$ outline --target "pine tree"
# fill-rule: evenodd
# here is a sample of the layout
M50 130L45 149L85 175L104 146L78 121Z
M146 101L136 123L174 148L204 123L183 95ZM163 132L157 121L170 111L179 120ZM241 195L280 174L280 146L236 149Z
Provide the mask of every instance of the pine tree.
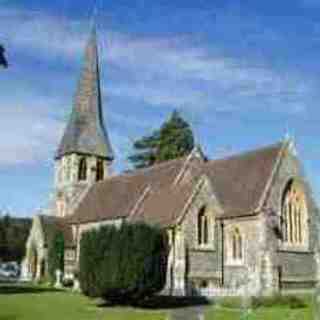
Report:
M131 161L135 168L142 168L152 166L153 164L181 157L190 153L194 146L194 137L190 126L181 116L178 111L175 110L170 117L159 129L152 132L149 136L145 136L135 141L133 146L135 153L129 157L129 161Z

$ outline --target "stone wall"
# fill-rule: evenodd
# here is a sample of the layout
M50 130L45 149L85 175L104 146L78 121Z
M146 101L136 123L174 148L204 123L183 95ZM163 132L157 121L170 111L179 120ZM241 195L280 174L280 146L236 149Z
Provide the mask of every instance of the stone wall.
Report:
M285 288L308 288L316 279L316 274L320 272L315 262L314 255L318 247L317 225L319 217L318 212L309 187L293 148L289 147L284 153L282 159L270 185L270 190L263 207L268 209L259 211L254 215L240 218L224 219L218 218L221 209L211 187L210 182L206 181L186 212L181 228L185 238L186 262L186 288L190 292L195 289L199 291L203 290L214 291L223 286L223 290L241 287L246 280L245 275L249 273L251 277L250 294L271 294ZM281 201L283 191L286 185L292 178L303 182L306 194L309 217L309 245L308 250L297 249L281 250L281 241L270 220L268 214L270 209L277 214L276 218L280 223ZM214 219L212 245L205 248L199 247L197 243L197 218L199 210L205 204ZM234 263L230 258L231 250L230 235L233 228L238 228L243 238L243 261ZM223 242L222 239L222 221L224 226L223 231ZM224 243L224 251L222 254L222 243ZM200 288L204 283L207 288Z
M43 232L39 216L35 216L33 219L32 225L26 244L26 255L22 263L22 268L21 276L22 280L39 280L46 275L47 271L47 249L45 245L45 236Z
M55 190L54 195L57 209L55 211L58 216L66 216L72 214L74 205L77 201L78 197L90 186L96 182L97 157L88 155L86 157L87 167L86 180L79 181L78 177L80 161L84 156L74 153L73 154L67 155L55 162ZM104 179L108 178L111 174L110 162L106 160L103 160L104 174Z
M318 246L317 226L319 222L319 218L317 208L312 195L311 190L298 160L293 145L286 150L272 184L271 191L268 197L265 205L277 214L279 221L281 214L281 202L283 191L290 180L294 179L302 184L304 188L306 197L308 213L308 227L309 239L307 248L284 248L281 240L271 227L266 226L266 234L267 232L266 243L271 254L272 263L274 266L275 278L279 278L278 286L294 288L310 287L310 280L315 280L317 271L317 267L314 258L314 254Z
M258 282L255 287L259 290L261 281L260 277L262 253L262 246L264 239L264 225L260 215L255 216L250 216L241 218L227 219L224 220L224 250L225 254L224 265L224 286L230 288L242 286L248 282L247 278L249 274L257 280L254 281ZM242 259L238 260L234 260L232 256L232 236L235 229L238 229L241 235L243 248ZM253 294L259 294L259 292L250 292Z
M221 212L221 209L212 192L211 186L209 181L205 180L205 181L198 193L195 197L187 211L182 224L182 230L184 234L187 253L186 254L186 286L188 289L189 293L194 290L199 290L201 286L212 287L216 286L221 280L221 263L220 259L221 255L221 241L219 241L219 226L216 218L217 214ZM209 245L205 246L199 246L197 238L198 212L204 206L206 206L206 210L210 216L212 221L209 239Z

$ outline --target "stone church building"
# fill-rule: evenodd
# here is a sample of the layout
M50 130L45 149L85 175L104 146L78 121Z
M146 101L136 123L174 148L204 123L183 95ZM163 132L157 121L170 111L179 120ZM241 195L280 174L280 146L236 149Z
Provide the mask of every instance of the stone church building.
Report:
M53 196L50 205L39 215L35 215L27 244L27 253L23 265L23 275L30 279L39 279L45 276L48 270L47 251L54 230L61 230L65 240L65 277L72 277L78 265L81 235L86 231L107 224L121 225L124 221L143 221L163 227L168 232L170 248L165 293L184 295L214 295L239 294L245 285L253 295L270 294L283 290L312 288L319 279L319 247L318 232L319 216L310 188L299 162L293 141L288 139L254 150L217 160L207 160L199 148L195 148L188 156L131 172L114 175L111 169L114 156L103 120L100 87L99 66L96 36L93 31L86 48L84 62L70 118L60 144L55 155L55 179Z

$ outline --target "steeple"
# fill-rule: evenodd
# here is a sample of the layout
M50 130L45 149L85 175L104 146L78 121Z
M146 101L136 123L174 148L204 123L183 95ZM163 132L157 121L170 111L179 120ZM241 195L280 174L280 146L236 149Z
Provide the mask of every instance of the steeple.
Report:
M111 145L103 121L100 81L99 62L96 31L94 27L85 50L85 56L80 78L73 104L72 112L64 134L55 156L56 160L60 159L64 156L73 153L86 155L90 155L102 158L111 162L114 157Z
M84 60L70 118L58 149L55 156L55 202L56 206L55 215L62 217L72 214L72 209L77 200L86 189L96 182L110 177L111 164L114 158L113 153L106 129L105 129L103 121L99 67L99 63L96 32L93 28L88 42L86 46Z

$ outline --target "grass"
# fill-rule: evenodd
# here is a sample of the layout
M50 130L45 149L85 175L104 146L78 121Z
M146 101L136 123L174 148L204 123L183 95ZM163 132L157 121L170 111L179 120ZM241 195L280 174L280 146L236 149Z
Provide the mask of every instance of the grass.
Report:
M96 301L90 300L79 294L73 294L68 292L53 290L44 287L18 286L20 287L0 285L0 320L33 320L37 319L46 320L134 320L166 320L166 312L145 310L127 307L99 307Z
M104 305L95 300L91 300L82 295L69 292L50 289L46 287L25 285L8 285L0 284L0 320L32 320L36 319L47 320L142 320L167 320L172 310L182 309L186 306L191 305L189 301L185 299L180 300L178 299L173 303L165 298L159 299L159 302L151 301L141 308L123 307L112 307ZM294 309L287 305L261 306L254 310L252 315L246 319L251 320L313 320L310 302L310 296L302 297L306 303L306 307ZM234 301L224 302L206 306L206 320L236 320L241 319L241 312Z
M261 301L256 301L250 315L244 319L249 320L314 320L311 304L312 296L310 295L298 296L277 296L270 298L258 299ZM222 299L218 303L207 310L206 319L223 320L228 320L241 319L241 301L237 298L228 298Z
M303 309L293 310L289 308L281 307L275 307L271 308L261 308L255 311L245 319L252 320L313 320L312 316L311 309ZM241 319L241 312L238 310L226 309L220 308L222 309L215 309L213 308L206 313L206 319L223 320L230 320Z

